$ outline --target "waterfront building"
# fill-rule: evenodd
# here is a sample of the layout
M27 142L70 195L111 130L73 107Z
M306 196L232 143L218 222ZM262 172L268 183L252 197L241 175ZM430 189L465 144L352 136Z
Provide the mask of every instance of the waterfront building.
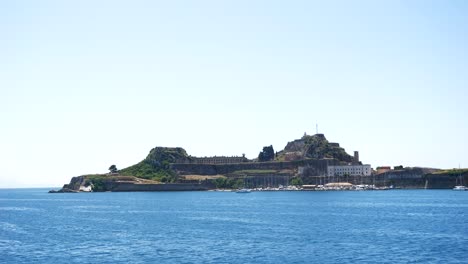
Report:
M376 174L379 174L387 172L391 170L391 167L389 166L380 166L376 168Z
M366 164L368 165L348 165L332 166L328 166L327 169L327 175L330 176L342 176L346 175L355 176L370 176L372 171L371 170L371 165Z

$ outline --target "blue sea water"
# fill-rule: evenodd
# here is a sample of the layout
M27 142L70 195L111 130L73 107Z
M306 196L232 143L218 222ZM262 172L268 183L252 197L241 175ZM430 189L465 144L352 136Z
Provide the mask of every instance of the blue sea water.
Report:
M449 190L416 190L317 192L255 192L247 194L239 194L228 192L155 192L48 194L46 189L2 189L0 193L0 263L468 263L468 192L457 192Z

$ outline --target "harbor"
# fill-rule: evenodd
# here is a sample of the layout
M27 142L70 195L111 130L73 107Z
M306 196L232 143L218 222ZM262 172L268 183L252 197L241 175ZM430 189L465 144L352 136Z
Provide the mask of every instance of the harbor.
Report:
M235 192L239 193L258 192L288 191L366 191L383 190L387 190L396 189L392 186L388 186L378 187L374 185L370 185L364 184L354 185L350 183L344 182L336 182L332 183L328 183L324 185L308 185L296 186L292 185L286 186L280 185L277 187L259 187L248 189L250 188L234 189L215 189L211 191L224 192Z

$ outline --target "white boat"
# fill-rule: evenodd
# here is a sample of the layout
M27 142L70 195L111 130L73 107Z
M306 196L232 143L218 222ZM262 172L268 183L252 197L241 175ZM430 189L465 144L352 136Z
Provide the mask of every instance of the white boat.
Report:
M459 174L456 180L456 184L460 184L458 185L456 185L453 189L453 190L458 191L464 191L468 190L468 187L464 186L463 183L463 176L461 175L460 164L459 166Z
M455 186L453 189L453 190L458 191L464 191L468 190L468 187L464 186Z

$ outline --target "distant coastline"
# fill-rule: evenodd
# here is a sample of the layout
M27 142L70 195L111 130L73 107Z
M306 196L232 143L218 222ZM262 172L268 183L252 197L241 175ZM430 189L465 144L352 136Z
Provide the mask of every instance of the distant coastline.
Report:
M224 189L232 190L244 187L252 189L264 190L289 187L298 190L310 189L321 190L328 184L337 183L345 183L351 186L372 186L363 189L387 189L391 187L405 189L446 189L453 188L460 177L464 182L468 181L468 169L452 170L446 170L427 168L395 166L392 170L390 166L381 166L373 170L370 164L363 164L359 159L359 154L357 150L352 157L337 143L329 142L323 134L309 135L305 134L302 138L289 142L283 150L275 152L272 145L264 147L256 159L247 159L245 155L230 157L223 156L205 157L197 157L189 156L183 148L175 148L159 147L153 148L144 160L132 166L119 170L116 165L111 165L109 173L86 175L74 177L60 189L52 192L95 192L112 191L116 192L133 191L200 191Z

